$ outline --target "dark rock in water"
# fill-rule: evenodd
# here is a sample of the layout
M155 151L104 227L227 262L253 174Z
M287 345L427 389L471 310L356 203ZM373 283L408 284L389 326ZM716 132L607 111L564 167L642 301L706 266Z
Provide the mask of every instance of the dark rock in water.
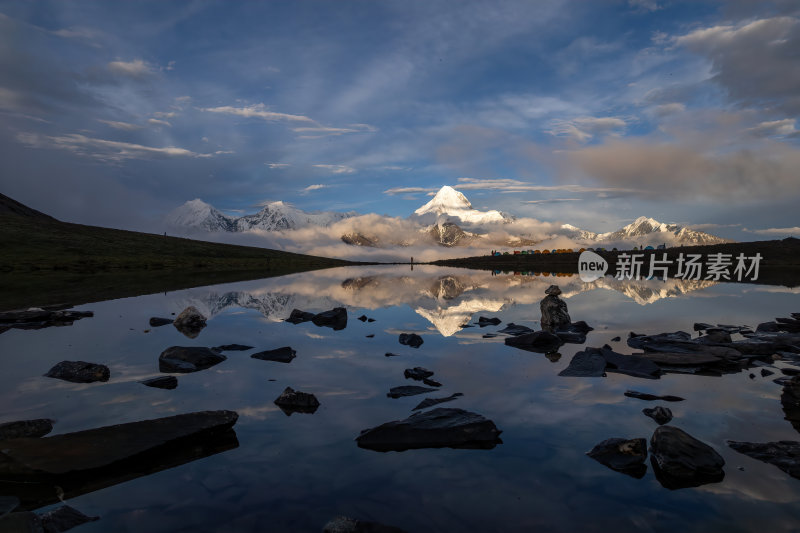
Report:
M643 413L654 420L660 425L666 424L671 421L673 417L672 411L668 408L660 406L656 406L655 408L646 408L642 410Z
M559 361L562 356L562 354L558 352L549 352L545 354L545 356L550 362L554 363Z
M696 344L692 341L691 334L681 331L657 334L655 335L637 335L632 333L627 342L628 346L646 351L682 352L693 351L697 351Z
M225 356L205 347L188 347L172 346L160 354L159 359L159 371L166 373L191 373L209 368L227 359Z
M35 439L23 438L2 441L3 489L11 488L21 501L20 510L29 510L71 499L81 495L180 465L239 446L232 428L238 415L231 411L204 411L145 421L109 426L83 431ZM14 487L25 488L18 491Z
M605 346L598 351L606 361L606 369L614 372L621 373L637 377L651 379L658 379L662 372L659 366L653 362L645 358L634 355L624 355L613 351L607 346Z
M762 377L766 377L774 374L775 373L765 368L762 368L760 372L760 373Z
M75 383L107 382L110 376L110 371L108 367L104 365L91 363L82 361L62 361L57 364L48 371L44 376L63 380Z
M492 421L476 413L454 408L437 408L430 411L416 413L403 420L388 422L377 427L365 430L356 439L359 447L380 451L401 451L410 449L447 447L456 448L490 449L501 443L499 436L501 432Z
M735 450L756 459L776 466L794 478L800 479L800 442L794 441L784 441L761 443L728 441L728 445Z
M504 341L506 345L521 349L538 353L545 353L554 351L564 344L562 340L556 335L547 331L535 331L535 332L507 338Z
M406 531L396 527L386 525L376 522L356 520L357 519L342 516L331 519L324 527L322 533L407 533Z
M5 515L0 514L0 532L5 533L44 533L40 517L36 514L32 512L16 512Z
M789 376L795 376L800 375L800 370L793 368L781 368L781 371L784 375Z
M671 395L667 395L661 396L629 390L624 393L625 396L639 399L649 401L661 400L671 402L684 401L684 398L679 397Z
M601 377L605 376L606 359L601 356L598 349L589 349L575 353L568 367L560 372L558 376L573 377Z
M296 351L287 346L276 349L259 352L251 355L252 358L268 361L272 361L284 363L290 363L296 356Z
M491 318L486 318L482 316L478 318L478 326L483 327L491 325L499 325L501 322L501 320L495 317Z
M567 331L575 331L585 333L587 333L594 330L594 328L590 326L584 321L579 321L570 323L569 327L566 328Z
M331 310L319 313L312 318L312 322L319 327L330 327L336 331L345 329L347 325L347 313L345 308L341 307L338 307Z
M784 383L781 398L781 404L785 415L785 419L789 421L796 430L800 433L800 376L795 376L790 378Z
M419 335L412 333L410 334L404 333L399 335L399 342L400 344L409 346L413 348L417 348L422 345L424 341Z
M389 357L394 357L399 356L399 354L395 354L390 352L388 352L384 354L386 355L384 356Z
M786 376L782 376L784 377L777 378L771 381L783 387L784 386L790 383L793 378Z
M541 324L543 328L547 330L554 329L561 329L571 323L571 319L568 313L566 302L560 299L561 290L556 285L552 285L544 292L548 295L540 302L541 318Z
M557 331L552 332L559 337L564 343L578 344L582 344L586 342L586 334L581 332L573 331L555 330Z
M4 331L11 328L34 330L50 327L59 327L72 325L74 321L84 318L94 316L93 312L89 311L75 311L63 310L63 308L32 308L24 310L0 312L0 327Z
M366 338L374 338L375 335L373 334L368 334L370 335L366 335Z
M279 397L274 401L283 411L288 417L294 412L313 414L321 404L313 394L297 391L290 387L286 387Z
M422 381L424 384L433 387L441 387L442 385L441 383L432 379L428 378L423 378Z
M611 342L620 342L621 340L622 339L618 336L617 336L613 338L612 337Z
M171 390L177 388L178 384L177 378L173 376L164 376L160 377L157 377L144 380L139 382L149 387Z
M714 326L710 324L706 323L695 323L693 327L694 331L703 331L705 330L712 329Z
M368 318L367 322L371 323L376 321L375 320L374 318L373 318Z
M533 333L535 330L523 325L517 325L513 323L509 323L506 327L498 331L498 333L502 333L514 336L517 336L529 333Z
M450 396L442 398L427 398L420 402L417 406L412 409L412 411L428 408L438 404L447 402L452 401L463 395L462 393L455 393Z
M363 322L366 322L368 318L366 315L362 315L357 319Z
M647 441L643 438L630 439L618 438L611 438L598 443L587 455L613 470L638 478L643 477L647 468L645 461L647 457Z
M494 338L498 337L498 335L493 333L487 333L482 335L482 338Z
M149 320L149 325L152 327L158 327L174 323L173 320L168 318L152 317Z
M421 367L415 367L412 369L405 369L404 373L405 379L413 379L419 381L423 379L428 378L434 375L434 372Z
M228 345L223 345L211 348L212 350L217 351L246 351L254 348L250 346L238 344L226 344Z
M54 421L50 419L34 419L29 420L9 422L0 424L0 441L15 438L37 438L46 435L52 431L53 427Z
M315 317L314 313L307 312L296 309L293 309L289 317L285 321L290 323L297 324L305 322L310 321Z
M99 520L99 517L90 517L67 505L63 505L40 516L43 529L45 533L59 533L76 527L89 522Z
M196 338L204 327L206 327L206 323L207 319L193 306L189 306L180 313L175 319L173 323L174 327L189 338Z
M670 366L707 366L714 367L726 363L725 359L719 356L711 354L699 352L691 352L687 353L681 352L677 353L663 352L645 352L634 354L636 356L647 359L659 365Z
M657 479L665 488L673 489L697 486L721 481L724 477L723 467L725 463L724 459L712 448L677 427L666 425L657 428L651 438L650 445L651 454Z
M436 391L436 389L418 386L400 386L391 388L389 393L387 393L387 396L393 398L397 398L416 395L421 394L428 392L432 392Z
M696 342L705 343L719 343L723 344L732 343L731 334L723 330L709 330L705 335L698 338Z

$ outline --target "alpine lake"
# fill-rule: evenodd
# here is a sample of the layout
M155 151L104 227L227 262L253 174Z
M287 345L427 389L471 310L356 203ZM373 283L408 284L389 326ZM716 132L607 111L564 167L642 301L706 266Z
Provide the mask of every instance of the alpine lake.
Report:
M800 311L800 287L664 279L619 281L609 276L587 284L574 275L531 275L407 265L335 268L281 277L100 302L73 308L94 313L63 327L6 330L0 336L0 423L43 418L55 420L52 436L199 411L234 410L239 418L224 441L208 446L190 441L164 461L133 462L109 479L86 478L81 490L62 490L54 482L52 499L30 498L20 483L0 483L0 496L20 498L19 510L45 512L65 504L100 519L75 527L78 532L320 532L333 517L344 516L415 532L608 531L667 532L800 531L800 481L777 467L733 450L727 441L775 442L800 440L781 405L782 384L772 381L799 368L791 361L764 357L722 372L682 368L648 379L606 369L604 377L560 376L578 352L607 345L622 355L642 352L628 345L629 335L685 331L696 339L695 322L750 327ZM586 455L600 442L614 437L649 440L659 425L641 410L658 406L670 407L673 425L711 447L725 460L722 479L676 487L657 473L650 454L635 475L615 470ZM434 408L462 409L490 419L502 433L492 445L375 450L355 442L362 431L427 410L412 411L424 398L442 398L463 394ZM508 334L497 333L511 323L540 330L540 302L552 284L559 285L571 318L592 326L583 344L567 343L544 354L505 345ZM162 373L158 358L169 346L216 347L236 343L252 349L223 352L225 361L191 373ZM108 381L79 384L43 375L64 360L100 363L111 370ZM191 305L207 318L207 324L193 339L169 324L152 328L150 317L174 318ZM345 307L347 323L342 329L286 321L294 309L315 313ZM403 375L417 366L433 371L433 392L398 398L386 396L393 387L424 384ZM284 410L274 403L286 387L315 395L320 405L312 413ZM297 355L288 363L251 358L251 354L289 346ZM177 376L178 387L170 390L146 386L141 381L167 374ZM646 401L624 395L629 390L684 398L678 402ZM417 347L399 344L399 335L415 333L424 341ZM479 325L479 318L499 318L500 324ZM734 330L732 341L745 339Z

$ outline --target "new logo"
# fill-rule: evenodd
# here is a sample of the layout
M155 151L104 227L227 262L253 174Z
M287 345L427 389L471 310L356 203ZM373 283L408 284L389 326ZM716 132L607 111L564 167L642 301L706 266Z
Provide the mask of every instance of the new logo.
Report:
M583 251L579 257L579 266L578 271L580 279L585 282L592 282L604 276L608 269L608 263L603 257L591 251Z

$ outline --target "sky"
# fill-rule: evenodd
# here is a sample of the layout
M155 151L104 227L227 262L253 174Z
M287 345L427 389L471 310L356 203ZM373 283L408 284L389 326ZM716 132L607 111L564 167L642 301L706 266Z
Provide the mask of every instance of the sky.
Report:
M65 221L132 229L155 229L168 211L197 197L232 215L252 213L268 201L282 200L305 210L332 210L407 217L444 184L460 189L478 209L497 209L517 216L569 223L593 231L611 231L643 215L742 241L800 235L797 207L800 189L800 2L732 0L368 1L174 2L0 1L0 192Z

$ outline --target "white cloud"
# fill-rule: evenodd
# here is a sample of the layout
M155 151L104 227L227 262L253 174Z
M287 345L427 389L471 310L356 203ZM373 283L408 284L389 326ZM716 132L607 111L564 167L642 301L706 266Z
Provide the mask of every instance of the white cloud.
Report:
M259 118L268 121L304 122L309 123L316 124L314 120L306 116L289 114L269 111L263 103L244 107L222 106L211 108L200 108L201 111L224 114L228 114L250 118Z
M325 164L314 164L313 167L324 169L328 170L334 174L347 174L354 173L355 169L351 167L345 165Z
M394 187L396 188L391 188L384 191L383 190L384 194L393 195L399 194L414 193L435 193L438 189L434 188L414 187Z
M636 189L615 187L591 187L575 184L544 186L546 185L535 185L517 180L504 178L468 178L458 178L458 183L455 188L463 190L497 190L508 193L530 191L562 191L578 193L605 193L609 192L618 193L630 193L637 192Z
M128 62L118 60L108 63L108 68L112 73L133 78L142 78L150 75L154 73L154 70L150 64L140 59L138 59Z
M292 128L292 132L304 134L299 138L306 138L310 139L331 136L336 136L351 133L364 133L377 131L377 128L364 124L353 124L346 128L342 128L319 126L298 127Z
M286 168L292 165L285 163L265 163L265 165L272 169L285 168Z
M172 111L170 112L154 112L153 115L154 117L164 119L170 118L174 118L178 114L176 112Z
M128 159L149 159L153 157L183 157L204 158L211 157L216 154L208 154L196 153L186 149L172 146L166 147L153 147L137 144L93 138L78 134L69 134L61 136L46 136L29 133L19 133L16 138L22 143L35 148L54 148L67 150L79 155L91 157L106 161L120 161Z
M158 125L171 127L172 125L171 123L165 120L156 119L154 118L150 118L149 120L148 118L148 123L154 125Z
M580 198L553 198L549 199L531 200L521 202L527 204L533 204L554 203L563 202L580 201Z
M329 185L321 184L313 184L304 188L302 192L307 193L312 191L330 187Z
M800 227L791 227L787 228L772 228L752 230L747 228L743 228L744 232L767 235L781 235L785 236L790 235L800 235Z
M785 136L792 135L798 132L795 126L797 120L788 118L780 120L762 122L755 126L746 130L756 136L762 137L771 136Z
M591 139L597 135L612 135L619 134L620 130L624 130L627 124L625 120L619 117L595 117L586 116L565 120L557 119L550 122L551 128L545 131L554 136L562 136L571 137L581 142L585 142Z
M97 119L97 121L105 124L115 129L127 131L133 131L137 130L142 129L142 126L125 122L100 119Z

